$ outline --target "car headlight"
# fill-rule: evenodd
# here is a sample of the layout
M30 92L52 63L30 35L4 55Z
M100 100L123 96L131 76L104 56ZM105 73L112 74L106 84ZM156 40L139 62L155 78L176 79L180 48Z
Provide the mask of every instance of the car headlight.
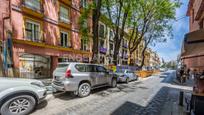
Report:
M40 81L34 81L36 82L32 82L31 84L39 87L45 87L45 85Z

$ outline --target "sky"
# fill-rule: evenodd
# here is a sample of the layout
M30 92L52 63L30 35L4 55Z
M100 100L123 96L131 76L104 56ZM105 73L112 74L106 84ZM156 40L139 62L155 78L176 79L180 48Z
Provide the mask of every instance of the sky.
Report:
M176 60L178 55L180 54L181 50L182 42L184 38L184 35L189 32L189 19L186 15L188 3L189 0L180 0L182 3L181 7L176 10L176 18L180 20L176 21L175 20L172 24L173 28L173 39L168 39L167 42L158 44L154 47L152 47L153 51L155 51L159 54L160 58L162 58L166 61ZM185 18L182 18L183 17Z

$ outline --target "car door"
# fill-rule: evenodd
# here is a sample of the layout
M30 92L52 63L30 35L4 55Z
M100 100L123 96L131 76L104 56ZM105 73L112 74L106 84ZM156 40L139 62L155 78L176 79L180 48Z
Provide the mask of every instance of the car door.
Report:
M97 75L98 73L99 83L100 85L108 83L107 82L107 74L106 76L107 72L106 69L102 66L97 66L97 73L98 71Z
M98 84L100 80L99 80L98 76L97 72L98 73L96 69L96 66L94 65L86 65L86 72L88 72L91 80L92 85L94 86Z
M136 79L135 75L133 71L129 71L131 78L131 80L135 80Z

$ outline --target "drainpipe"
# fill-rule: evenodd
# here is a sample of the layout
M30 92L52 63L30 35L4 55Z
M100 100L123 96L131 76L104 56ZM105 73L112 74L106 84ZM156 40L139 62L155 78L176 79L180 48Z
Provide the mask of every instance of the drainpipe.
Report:
M10 19L11 13L11 0L8 0L9 4L9 16L5 17L4 18L5 13L2 13L3 21L2 19L3 23L2 21L2 26L3 32L2 30L3 34L3 38L2 40L3 46L3 52L4 50L5 46L4 48L5 42L5 21L9 19ZM6 78L7 75L7 71L6 73L5 69L3 65L3 74ZM4 63L4 60L3 61Z

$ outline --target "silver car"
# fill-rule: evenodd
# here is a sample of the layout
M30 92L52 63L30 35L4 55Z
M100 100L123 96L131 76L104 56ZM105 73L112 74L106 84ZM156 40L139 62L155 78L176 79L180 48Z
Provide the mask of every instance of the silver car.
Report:
M117 77L118 76L117 80L119 81L117 82L124 82L129 83L129 81L137 80L138 78L138 76L132 71L127 69L123 69L116 72Z
M28 79L12 78L8 78L0 77L0 114L3 115L26 115L30 113L35 107L35 106L43 100L46 96L46 90L43 83L40 81Z
M74 94L79 96L80 97L84 97L89 95L91 90L92 89L93 89L106 86L116 87L117 85L117 78L103 66L101 65L92 64L78 63L59 63L58 66L53 73L53 81L52 85L56 90L61 91L69 91L74 92Z

